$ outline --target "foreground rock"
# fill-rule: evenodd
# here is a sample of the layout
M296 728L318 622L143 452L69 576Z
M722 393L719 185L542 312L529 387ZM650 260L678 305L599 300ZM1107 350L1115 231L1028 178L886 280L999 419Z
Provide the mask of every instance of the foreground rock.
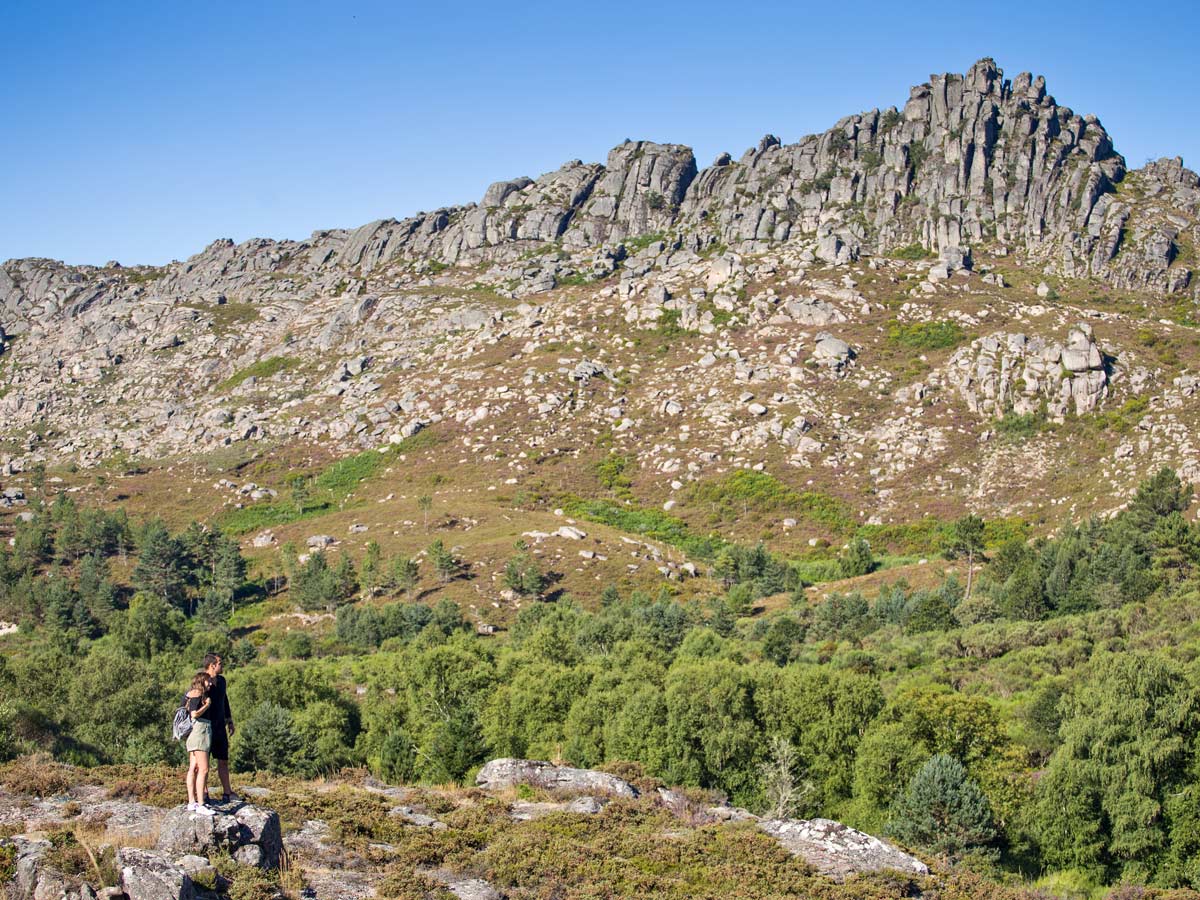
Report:
M164 853L133 848L124 848L117 852L120 886L130 900L193 900L196 888L187 873Z
M258 866L265 869L278 869L282 845L279 817L275 812L249 804L242 804L229 813L207 816L191 813L184 807L175 808L169 812L163 821L157 846L159 850L176 857L188 854L204 856L219 852L226 852L241 864Z
M850 875L887 870L892 870L919 875L927 875L929 870L925 864L891 844L832 820L818 818L810 820L763 820L759 822L759 828L777 838L782 846L794 855L802 858L822 874L841 882Z
M476 784L486 789L501 789L524 785L542 789L584 794L600 793L618 797L633 798L638 797L638 792L632 785L615 776L593 770L556 766L549 762L508 758L500 758L487 763L476 776Z

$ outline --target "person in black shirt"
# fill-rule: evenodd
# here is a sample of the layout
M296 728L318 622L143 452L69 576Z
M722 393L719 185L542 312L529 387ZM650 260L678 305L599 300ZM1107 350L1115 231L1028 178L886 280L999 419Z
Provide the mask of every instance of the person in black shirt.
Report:
M219 654L211 653L204 656L203 669L213 679L208 692L212 702L208 715L213 724L211 755L216 761L218 773L223 789L222 803L238 802L240 798L232 791L229 773L229 737L235 733L235 727L228 700L226 681L222 674L223 668L223 659ZM206 791L205 802L209 802Z
M188 796L188 811L210 816L214 812L201 801L208 776L212 729L210 720L211 700L210 690L212 678L204 671L195 674L190 688L184 696L184 704L192 719L192 728L187 738L188 768L185 776Z

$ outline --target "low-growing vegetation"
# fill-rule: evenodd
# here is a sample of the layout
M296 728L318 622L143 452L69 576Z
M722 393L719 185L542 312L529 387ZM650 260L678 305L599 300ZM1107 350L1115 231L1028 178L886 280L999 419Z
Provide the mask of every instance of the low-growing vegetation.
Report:
M647 778L721 794L755 811L779 804L780 759L804 790L787 801L793 815L833 817L953 862L962 859L1006 877L1063 871L1087 884L1146 883L1167 887L1196 886L1196 767L1200 751L1200 633L1190 612L1200 597L1200 528L1188 518L1192 492L1168 469L1145 481L1125 511L1029 543L1017 522L990 525L971 515L935 530L958 570L918 587L880 571L877 547L859 534L834 558L809 564L833 567L838 577L873 578L871 589L831 591L818 600L804 590L803 569L756 546L696 538L678 518L603 501L573 501L569 511L705 551L714 590L685 601L605 584L591 610L569 598L524 604L502 639L477 637L454 602L400 599L391 561L372 549L365 559L284 566L297 601L327 580L338 589L333 630L307 639L240 635L232 624L261 587L247 581L236 546L200 526L178 533L109 513L82 513L62 494L15 528L12 547L0 547L0 616L23 624L19 642L0 659L0 758L0 782L55 788L62 769L20 756L47 747L56 759L88 765L122 763L130 774L181 760L163 725L202 651L227 653L231 701L240 721L233 762L239 772L311 778L359 765L390 783L461 784L492 756L555 758L587 767L636 765ZM365 801L354 816L322 812L310 797L304 816L327 815L345 839L394 843L397 866L484 866L496 883L518 896L547 875L546 860L572 858L595 841L631 841L615 861L572 864L571 886L607 878L623 892L659 850L644 837L663 830L662 811L645 804L615 804L594 819L548 818L512 828L500 807L483 800L445 810L445 833L374 824ZM787 880L794 864L752 828L690 832L645 889L706 897L700 878L726 890L744 852ZM454 549L434 540L423 559L444 580L458 577ZM770 481L742 476L725 489L770 505L777 491ZM517 546L512 584L525 586L532 554ZM133 777L131 792L163 790Z
M270 378L282 372L294 368L298 365L298 361L290 357L280 356L266 358L237 371L219 383L216 387L216 392L228 392L239 386L249 379L254 378L260 380Z
M934 350L954 348L967 340L968 336L959 323L952 321L933 321L935 322L895 323L889 326L887 334L890 343L912 350Z

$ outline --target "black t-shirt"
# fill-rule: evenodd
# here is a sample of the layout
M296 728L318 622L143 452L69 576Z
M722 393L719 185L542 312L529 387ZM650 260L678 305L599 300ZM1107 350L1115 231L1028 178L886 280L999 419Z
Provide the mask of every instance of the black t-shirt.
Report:
M206 703L206 695L202 695L195 697L185 695L184 699L186 708L189 713L194 712ZM198 719L208 719L211 706L207 710L194 718Z
M227 720L232 719L232 715L229 706L226 687L226 679L219 674L213 680L210 686L208 694L212 701L210 707L202 716L210 721L223 727Z

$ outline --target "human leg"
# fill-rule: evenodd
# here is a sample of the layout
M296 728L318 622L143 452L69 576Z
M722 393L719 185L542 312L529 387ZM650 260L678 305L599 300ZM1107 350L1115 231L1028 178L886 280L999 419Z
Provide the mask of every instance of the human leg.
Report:
M223 800L227 801L236 797L233 793L230 780L229 769L229 737L227 731L222 726L214 726L211 752L211 756L215 763L223 792Z
M185 773L185 780L187 791L188 804L189 808L193 807L198 801L198 794L196 782L197 764L198 751L193 751L188 754L188 764Z

